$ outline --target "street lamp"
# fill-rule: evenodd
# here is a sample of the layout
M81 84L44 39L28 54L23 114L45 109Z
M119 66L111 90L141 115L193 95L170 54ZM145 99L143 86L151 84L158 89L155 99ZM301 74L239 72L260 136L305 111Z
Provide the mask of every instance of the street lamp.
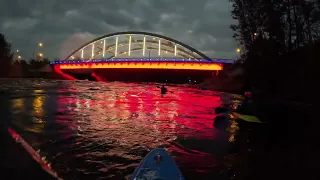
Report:
M36 60L38 61L42 61L44 56L44 54L42 53L38 53L37 55L37 59Z
M18 58L19 59L23 58L19 55Z
M42 47L43 47L43 43L41 42L39 43L37 43L34 48L33 55L33 59L35 59L35 54L36 48L37 46Z
M240 58L241 54L240 56L241 50L242 49L238 48L236 50L237 54L237 58L240 59Z
M16 52L19 52L19 50L16 50Z

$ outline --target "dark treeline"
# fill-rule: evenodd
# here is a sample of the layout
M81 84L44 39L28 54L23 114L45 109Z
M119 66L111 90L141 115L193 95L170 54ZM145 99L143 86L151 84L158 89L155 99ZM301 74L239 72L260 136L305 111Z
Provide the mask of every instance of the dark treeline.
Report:
M0 78L17 77L40 77L45 75L44 73L40 73L36 71L38 70L46 65L50 64L50 61L46 58L45 58L41 61L36 61L38 60L31 59L28 61L22 59L16 60L18 59L14 59L15 55L12 51L10 42L8 43L4 35L0 33Z
M237 179L258 179L262 180L279 179L319 179L318 170L319 159L316 155L319 147L317 143L319 122L316 107L320 98L319 82L320 54L320 0L229 0L233 3L232 17L239 22L231 27L235 32L234 36L242 49L241 56L243 64L237 64L236 69L245 70L238 78L244 81L244 90L250 90L257 93L253 95L254 108L253 113L265 122L261 126L247 125L254 128L242 131L245 135L251 137L250 146L248 173ZM298 101L303 103L292 103L292 101Z
M320 92L317 85L318 74L316 73L320 67L319 59L320 57L320 0L313 1L309 0L229 0L233 3L232 17L239 22L230 28L235 32L234 37L239 43L242 50L241 57L243 64L239 65L244 67L246 73L245 80L245 89L256 89L265 95L301 101L312 101L315 95Z
M11 51L11 44L9 44L6 40L4 35L0 33L0 77L6 77L8 76L10 72L14 54Z

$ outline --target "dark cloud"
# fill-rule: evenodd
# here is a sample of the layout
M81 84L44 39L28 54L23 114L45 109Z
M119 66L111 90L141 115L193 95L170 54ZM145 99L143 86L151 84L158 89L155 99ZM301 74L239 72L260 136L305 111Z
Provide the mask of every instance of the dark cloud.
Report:
M61 57L65 56L75 49L91 39L107 34L119 31L135 30L144 31L162 34L185 43L203 52L211 57L234 58L235 54L236 43L232 38L232 31L228 28L233 21L230 15L231 6L227 0L116 0L52 0L48 1L38 0L6 0L0 2L0 31L4 33L13 45L15 49L19 49L24 57L30 58L34 47L37 41L43 41L45 45L42 51L51 58Z

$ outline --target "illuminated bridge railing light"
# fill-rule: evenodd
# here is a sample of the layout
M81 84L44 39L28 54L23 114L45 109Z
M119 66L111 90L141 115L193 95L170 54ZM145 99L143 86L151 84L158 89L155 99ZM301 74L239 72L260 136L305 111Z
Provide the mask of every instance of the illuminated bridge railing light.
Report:
M62 61L55 61L50 63L53 64L77 64L88 63L107 62L191 62L210 63L219 63L233 64L237 61L233 60L219 59L186 59L166 58L149 58L145 59L137 58L114 58L112 59L102 59L82 60L76 60L70 61L72 60Z

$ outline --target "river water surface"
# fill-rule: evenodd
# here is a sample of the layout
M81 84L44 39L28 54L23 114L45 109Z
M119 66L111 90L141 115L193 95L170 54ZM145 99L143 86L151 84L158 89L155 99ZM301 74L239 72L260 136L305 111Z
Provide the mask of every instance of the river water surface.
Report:
M158 147L165 147L174 158L187 179L233 179L237 173L230 173L238 158L246 156L234 148L237 141L237 133L239 129L237 121L230 119L228 129L217 129L212 125L215 117L214 110L217 106L234 103L234 96L210 91L196 89L185 85L167 87L170 92L162 97L156 84L111 82L106 83L85 81L61 81L37 79L23 79L9 80L1 79L1 91L7 97L7 110L3 110L8 116L6 123L13 127L34 149L41 149L41 155L46 156L51 163L53 168L63 179L127 179L145 155L152 149Z

